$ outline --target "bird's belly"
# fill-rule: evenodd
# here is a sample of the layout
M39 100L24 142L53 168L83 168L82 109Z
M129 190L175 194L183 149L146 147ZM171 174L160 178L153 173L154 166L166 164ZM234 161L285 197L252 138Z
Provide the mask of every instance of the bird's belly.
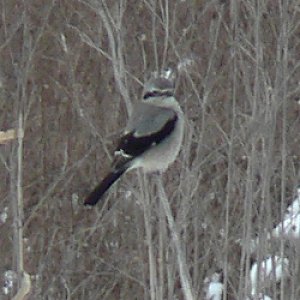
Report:
M174 162L179 152L181 145L182 135L183 135L182 131L178 127L177 132L173 132L171 136L159 144L154 145L152 148L145 152L137 162L136 167L142 167L145 172L163 171L167 169L170 164ZM175 139L173 135L177 136Z

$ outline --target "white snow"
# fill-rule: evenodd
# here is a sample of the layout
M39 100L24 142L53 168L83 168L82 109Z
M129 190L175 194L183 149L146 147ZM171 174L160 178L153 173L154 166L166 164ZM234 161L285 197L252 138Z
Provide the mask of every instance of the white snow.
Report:
M15 271L9 270L8 270L4 272L4 286L2 288L3 293L6 295L8 294L13 287L13 286L17 279L17 275Z
M0 223L2 224L6 222L8 217L8 207L3 208L5 209L0 213Z
M268 258L260 263L260 266L258 263L254 263L251 269L250 273L250 277L252 288L251 294L254 295L257 293L258 283L259 282L260 289L264 287L269 286L270 282L273 281L277 282L281 280L285 276L288 274L288 268L289 262L287 258L282 258L278 256L274 256Z
M283 221L278 224L274 229L272 233L272 236L276 238L284 237L288 239L299 239L300 237L300 188L298 188L297 192L297 196L296 198L291 205L287 208L287 212L284 216Z
M205 300L221 300L222 298L223 284L221 281L221 274L219 273L214 273L212 276L208 277L205 278L204 283L206 286L205 290L206 292Z

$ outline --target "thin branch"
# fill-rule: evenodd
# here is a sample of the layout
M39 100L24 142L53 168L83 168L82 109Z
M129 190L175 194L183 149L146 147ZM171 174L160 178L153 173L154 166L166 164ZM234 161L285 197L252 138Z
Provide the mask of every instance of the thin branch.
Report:
M24 137L22 135L23 132L15 129L10 129L6 131L0 131L0 144L4 144L8 143L8 142L13 140L20 136Z
M147 189L146 175L139 172L139 176L138 177L140 182L140 186L144 187L143 188L144 194L143 196L144 214L145 230L146 234L146 238L148 249L149 268L150 276L150 296L151 300L154 300L158 298L156 297L157 291L157 271L153 246L152 240L153 232L151 222L151 207L148 188Z
M100 16L105 28L107 32L111 54L111 60L113 68L114 76L116 82L119 90L125 102L126 108L129 115L131 114L132 108L132 104L127 89L124 84L125 76L126 72L125 71L122 49L122 45L117 42L118 38L116 36L115 31L119 33L119 30L115 24L110 14L107 6L104 1L100 3L95 7L89 3L85 1L79 1L91 9L95 12ZM122 27L122 24L119 24L118 27ZM124 8L120 9L123 13Z
M16 260L17 266L17 271L19 283L19 287L18 292L13 299L16 300L23 300L30 291L31 285L30 275L24 271L24 256L23 233L23 182L23 143L23 115L20 111L19 116L18 142L17 159L17 196L15 200L13 205L14 217L14 252Z
M168 199L163 186L161 176L159 176L156 183L158 190L159 198L163 206L168 222L170 230L174 244L176 252L177 260L179 267L179 274L182 287L185 300L190 300L194 299L190 275L188 269L186 259L182 247L178 230L177 230L175 222Z

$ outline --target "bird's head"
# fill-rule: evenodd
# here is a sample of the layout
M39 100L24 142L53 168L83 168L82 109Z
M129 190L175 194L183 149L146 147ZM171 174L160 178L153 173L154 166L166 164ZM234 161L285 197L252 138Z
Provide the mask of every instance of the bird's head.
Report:
M172 71L168 70L167 71L163 71L158 74L157 72L153 73L150 79L145 83L144 88L143 99L145 102L148 101L152 101L157 99L161 100L166 98L173 97L174 95L175 86L175 82L174 77Z

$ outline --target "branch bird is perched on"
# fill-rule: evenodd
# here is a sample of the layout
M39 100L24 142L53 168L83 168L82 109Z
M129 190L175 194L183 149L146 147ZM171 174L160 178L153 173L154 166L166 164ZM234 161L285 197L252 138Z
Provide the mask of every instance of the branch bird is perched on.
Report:
M115 152L114 161L112 165L111 171L95 189L88 196L85 200L84 205L94 205L100 200L103 195L120 176L132 169L141 167L145 172L162 171L166 170L171 163L176 159L182 142L184 125L184 120L182 111L174 96L174 80L170 78L170 73L163 74L153 77L145 84L144 88L143 99L134 108Z

